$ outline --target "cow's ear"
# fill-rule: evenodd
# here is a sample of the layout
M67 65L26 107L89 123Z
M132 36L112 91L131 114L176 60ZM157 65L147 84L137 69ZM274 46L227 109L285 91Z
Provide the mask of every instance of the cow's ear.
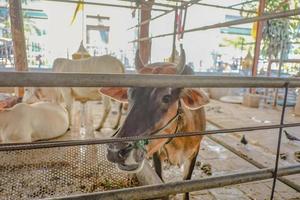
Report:
M128 88L116 87L103 87L98 90L100 94L107 95L105 96L111 97L111 98L123 103L127 103L128 102L127 89Z
M181 94L181 97L182 101L186 107L187 107L191 110L195 110L200 108L208 103L209 103L209 98L206 93L202 90L200 89L196 89L186 88L185 90L184 88Z

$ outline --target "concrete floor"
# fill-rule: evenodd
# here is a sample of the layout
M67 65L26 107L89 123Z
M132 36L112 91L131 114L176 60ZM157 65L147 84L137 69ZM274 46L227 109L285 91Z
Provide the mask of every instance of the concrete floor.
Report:
M195 167L192 179L196 179L208 176L201 169L202 164L210 164L212 167L212 176L233 173L243 172L247 170L254 170L258 168L222 146L217 141L227 144L236 151L253 160L265 167L274 167L275 158L278 135L278 129L271 130L255 131L246 133L248 144L245 146L239 142L243 133L221 134L208 137L204 137L197 160L198 166ZM280 119L281 110L267 107L261 107L260 109L250 108L235 104L228 104L213 100L206 106L208 125L208 129L225 128L232 128L278 124ZM81 119L80 114L80 103L76 104L73 115L73 125L71 130L63 136L54 140L83 139L101 138L110 137L114 131L110 128L114 125L116 117L117 104L113 103L113 109L105 126L100 132L93 131L93 127L96 127L103 112L102 104L95 102L88 102L87 104L85 117ZM226 200L230 199L237 200L243 199L248 200L260 200L269 199L272 185L272 180L261 181L221 188L200 191L191 193L191 199L198 200ZM289 142L283 134L281 149L281 153L287 153L287 160L280 160L280 166L285 166L298 163L294 156L295 151L300 151L300 142ZM291 200L300 199L300 193L279 181L277 181L275 199L281 200ZM164 174L166 181L181 180L181 170L177 167L165 167ZM285 123L300 122L300 117L293 115L291 108L287 108ZM300 138L300 127L284 129L291 134ZM285 177L300 186L300 174ZM173 198L180 199L180 194ZM125 113L122 118L124 121ZM81 127L82 124L85 128Z
M195 179L208 176L201 169L202 164L210 164L212 167L212 176L233 173L243 172L247 170L254 170L258 168L230 151L214 141L220 141L228 145L245 156L256 161L256 162L265 167L274 167L278 135L278 129L272 130L255 131L246 133L246 138L249 143L245 146L240 143L242 133L223 134L205 137L201 145L201 149L197 161L200 166L196 166L192 178ZM232 128L254 126L269 125L279 123L281 110L264 107L258 109L245 107L241 105L224 103L212 100L208 106L206 106L208 125L208 129L225 128ZM200 191L191 193L191 199L199 200L208 199L214 200L241 199L249 200L250 199L269 199L272 185L272 180L261 181L221 188ZM75 110L75 122L71 132L59 139L68 139L76 137L85 138L99 138L108 137L114 132L110 127L114 124L116 108L116 104L114 104L113 111L110 115L108 120L101 132L95 132L89 129L88 133L80 136L79 110L79 104ZM281 149L281 153L287 153L287 160L280 160L280 166L286 166L292 164L299 164L294 157L294 152L300 150L300 143L289 142L283 134ZM291 200L300 199L300 193L286 185L278 181L276 187L275 199L286 200ZM87 108L88 126L96 126L101 116L102 110L101 104L94 102L89 102ZM173 167L166 166L164 172L164 176L167 181L181 180L181 171L178 167L172 166ZM300 122L300 117L293 115L292 109L288 108L286 114L286 123ZM300 127L295 128L289 128L285 129L290 133L300 138ZM285 177L300 185L300 174ZM180 194L173 198L180 199ZM121 118L124 119L125 115Z

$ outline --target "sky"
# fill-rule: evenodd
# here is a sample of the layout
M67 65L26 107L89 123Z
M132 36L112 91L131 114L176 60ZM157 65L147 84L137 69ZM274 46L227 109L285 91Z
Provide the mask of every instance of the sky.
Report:
M31 8L42 9L48 16L48 20L35 20L37 25L46 29L47 33L45 37L45 44L48 54L50 62L59 57L66 57L68 51L70 55L77 50L82 38L82 14L79 13L73 25L71 25L72 16L77 4L65 3L60 3L48 1L39 1L26 6ZM118 53L121 50L126 53L132 63L135 50L132 43L128 43L135 38L135 30L126 30L137 23L137 18L132 18L131 14L133 10L130 9L85 5L84 15L95 15L110 16L109 24L110 28L108 49L112 52ZM193 62L197 68L201 59L203 66L212 66L212 60L211 52L216 51L222 51L228 59L233 56L241 55L241 52L231 48L221 49L217 46L221 43L225 35L220 33L219 29L189 33L184 36L183 44L187 55L188 62ZM186 29L198 27L217 23L225 21L225 14L236 15L240 14L235 11L226 11L222 9L213 8L198 6L191 6L188 11L186 25ZM172 37L165 37L152 40L151 62L163 61L163 59L170 56L172 47ZM150 23L150 35L154 36L159 34L173 32L174 13L171 13ZM202 2L227 6L241 2L239 0L204 0ZM153 11L152 17L162 13ZM89 24L93 22L84 19L84 24ZM121 1L106 1L114 4ZM90 2L96 0L89 0Z

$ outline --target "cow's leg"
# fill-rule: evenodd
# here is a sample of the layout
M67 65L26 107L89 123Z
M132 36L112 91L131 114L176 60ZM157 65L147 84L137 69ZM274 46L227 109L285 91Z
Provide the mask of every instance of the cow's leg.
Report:
M60 88L62 93L64 104L65 102L66 110L68 111L69 121L69 125L71 128L72 124L72 112L73 104L74 98L73 100L72 92L71 88Z
M125 103L123 106L125 113L127 113L128 109L128 103Z
M189 159L187 159L184 163L183 181L184 180L189 180L191 179L194 168L198 153L199 149L198 149L196 153ZM189 200L189 193L185 193L183 199L185 200Z
M80 129L83 130L81 129L85 129L87 128L86 125L86 102L80 102Z
M162 163L158 152L157 152L153 154L153 157L152 157L155 170L155 171L162 181L163 181L162 174ZM170 198L167 196L160 198L163 200L167 200Z
M102 119L100 121L99 125L96 129L96 131L100 131L104 124L106 120L111 109L111 107L110 98L103 96L103 102L104 110Z
M158 152L157 152L153 154L153 162L155 170L155 171L157 174L161 179L162 180L163 180L162 175L162 163L159 156Z
M117 129L119 126L122 114L123 103L119 103L118 112L117 120L114 126L113 125L113 129Z

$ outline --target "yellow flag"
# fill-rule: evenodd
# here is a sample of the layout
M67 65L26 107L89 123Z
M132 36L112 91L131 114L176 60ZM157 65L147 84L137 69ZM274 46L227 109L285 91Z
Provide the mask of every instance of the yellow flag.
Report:
M73 24L76 18L77 14L79 11L84 9L84 0L78 0L78 2L74 13L72 19L71 24Z
M251 32L251 36L255 39L256 39L257 31L258 22L257 21L253 23ZM256 15L258 16L258 8L256 11Z
M254 39L256 38L257 30L257 22L254 22L252 27L251 34Z

